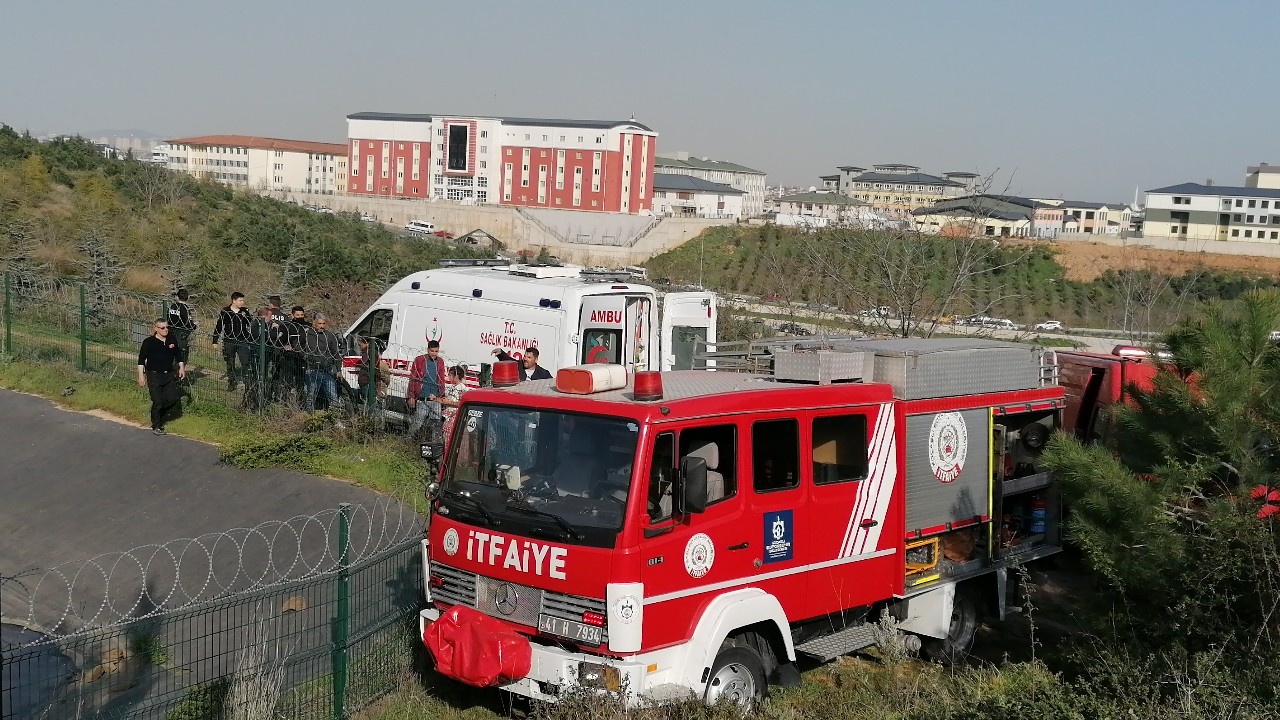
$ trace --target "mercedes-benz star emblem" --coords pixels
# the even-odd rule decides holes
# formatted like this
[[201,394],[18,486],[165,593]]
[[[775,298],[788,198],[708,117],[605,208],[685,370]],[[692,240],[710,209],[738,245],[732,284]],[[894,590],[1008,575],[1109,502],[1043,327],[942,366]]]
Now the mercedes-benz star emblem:
[[519,600],[519,595],[515,587],[509,583],[505,583],[494,589],[494,601],[496,609],[504,615],[510,615],[516,610]]

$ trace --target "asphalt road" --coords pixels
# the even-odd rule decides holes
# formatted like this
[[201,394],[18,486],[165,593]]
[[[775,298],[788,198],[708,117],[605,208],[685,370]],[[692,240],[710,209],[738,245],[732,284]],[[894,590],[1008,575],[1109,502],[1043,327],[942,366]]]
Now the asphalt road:
[[[55,582],[39,582],[49,568],[65,563],[72,574],[85,560],[107,553],[98,567],[75,578],[71,602],[95,602],[105,593],[127,592],[137,597],[137,582],[171,582],[175,564],[197,579],[212,572],[231,579],[231,587],[246,581],[236,570],[271,556],[323,555],[333,545],[333,512],[324,523],[275,525],[269,534],[231,533],[232,542],[171,543],[169,549],[134,552],[123,562],[114,562],[112,553],[332,510],[342,501],[369,507],[387,507],[390,501],[376,493],[345,482],[278,469],[242,470],[220,463],[218,448],[175,436],[155,437],[150,431],[77,412],[64,411],[41,398],[0,390],[0,571],[5,586],[0,611],[4,619],[43,628],[73,629],[59,624],[68,593]],[[409,533],[416,517],[411,511],[397,518],[398,504],[392,518],[404,524],[391,529],[400,536]],[[40,596],[34,609],[26,602]],[[150,565],[142,569],[130,557]]]

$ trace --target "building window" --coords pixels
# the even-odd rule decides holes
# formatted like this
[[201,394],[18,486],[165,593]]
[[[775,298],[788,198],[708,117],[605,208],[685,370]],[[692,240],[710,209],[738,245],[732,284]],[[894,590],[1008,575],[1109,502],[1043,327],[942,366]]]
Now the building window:
[[1250,230],[1245,230],[1244,235],[1245,238],[1251,238],[1252,236],[1252,231]]
[[1248,207],[1251,208],[1255,208],[1256,206],[1256,200],[1252,199],[1248,201]]
[[512,149],[510,148],[506,148],[505,151],[505,155],[507,156],[511,156],[512,154]]
[[576,195],[573,199],[573,205],[576,206],[581,206],[581,198],[577,196]]
[[1232,218],[1234,222],[1241,222],[1242,220],[1242,214],[1233,214]]
[[510,193],[504,193],[504,201],[510,201],[512,197]]
[[1239,229],[1233,229],[1231,233],[1232,238],[1233,237],[1239,237]]
[[1246,222],[1249,223],[1254,223],[1255,217],[1254,215],[1247,215],[1246,218]]
[[1235,207],[1242,207],[1243,203],[1244,202],[1240,199],[1235,199]]

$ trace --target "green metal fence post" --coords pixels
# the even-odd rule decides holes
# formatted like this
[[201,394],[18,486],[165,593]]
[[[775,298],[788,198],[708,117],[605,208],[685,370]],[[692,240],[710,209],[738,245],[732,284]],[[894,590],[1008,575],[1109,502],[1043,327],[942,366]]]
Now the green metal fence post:
[[347,655],[349,631],[349,542],[351,503],[340,503],[339,510],[337,596],[337,606],[332,630],[333,720],[345,720],[346,716]]
[[258,412],[265,411],[266,399],[265,389],[266,383],[266,351],[268,327],[262,318],[254,320],[259,331],[255,357],[255,390]]
[[86,292],[84,284],[79,284],[79,330],[80,352],[80,369],[83,373],[88,371],[87,352],[87,323],[86,300]]
[[4,347],[6,354],[13,354],[12,330],[13,318],[11,292],[12,278],[10,272],[6,271],[4,275],[4,322],[5,326]]

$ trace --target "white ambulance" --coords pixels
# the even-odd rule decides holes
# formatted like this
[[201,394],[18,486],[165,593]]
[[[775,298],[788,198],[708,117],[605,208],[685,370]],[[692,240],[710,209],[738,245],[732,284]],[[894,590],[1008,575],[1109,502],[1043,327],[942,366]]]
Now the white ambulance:
[[694,357],[716,341],[717,301],[714,292],[660,292],[649,286],[628,282],[629,272],[598,272],[579,267],[514,264],[501,260],[443,260],[440,268],[411,274],[394,284],[350,327],[342,374],[351,387],[356,387],[360,357],[355,337],[375,337],[382,356],[390,364],[392,375],[386,406],[389,413],[405,413],[409,371],[414,358],[424,353],[429,340],[438,340],[447,365],[466,364],[473,375],[495,360],[494,350],[502,350],[519,361],[527,347],[538,347],[540,364],[553,373],[561,367],[592,363],[624,364],[630,370],[702,369],[707,363]]

